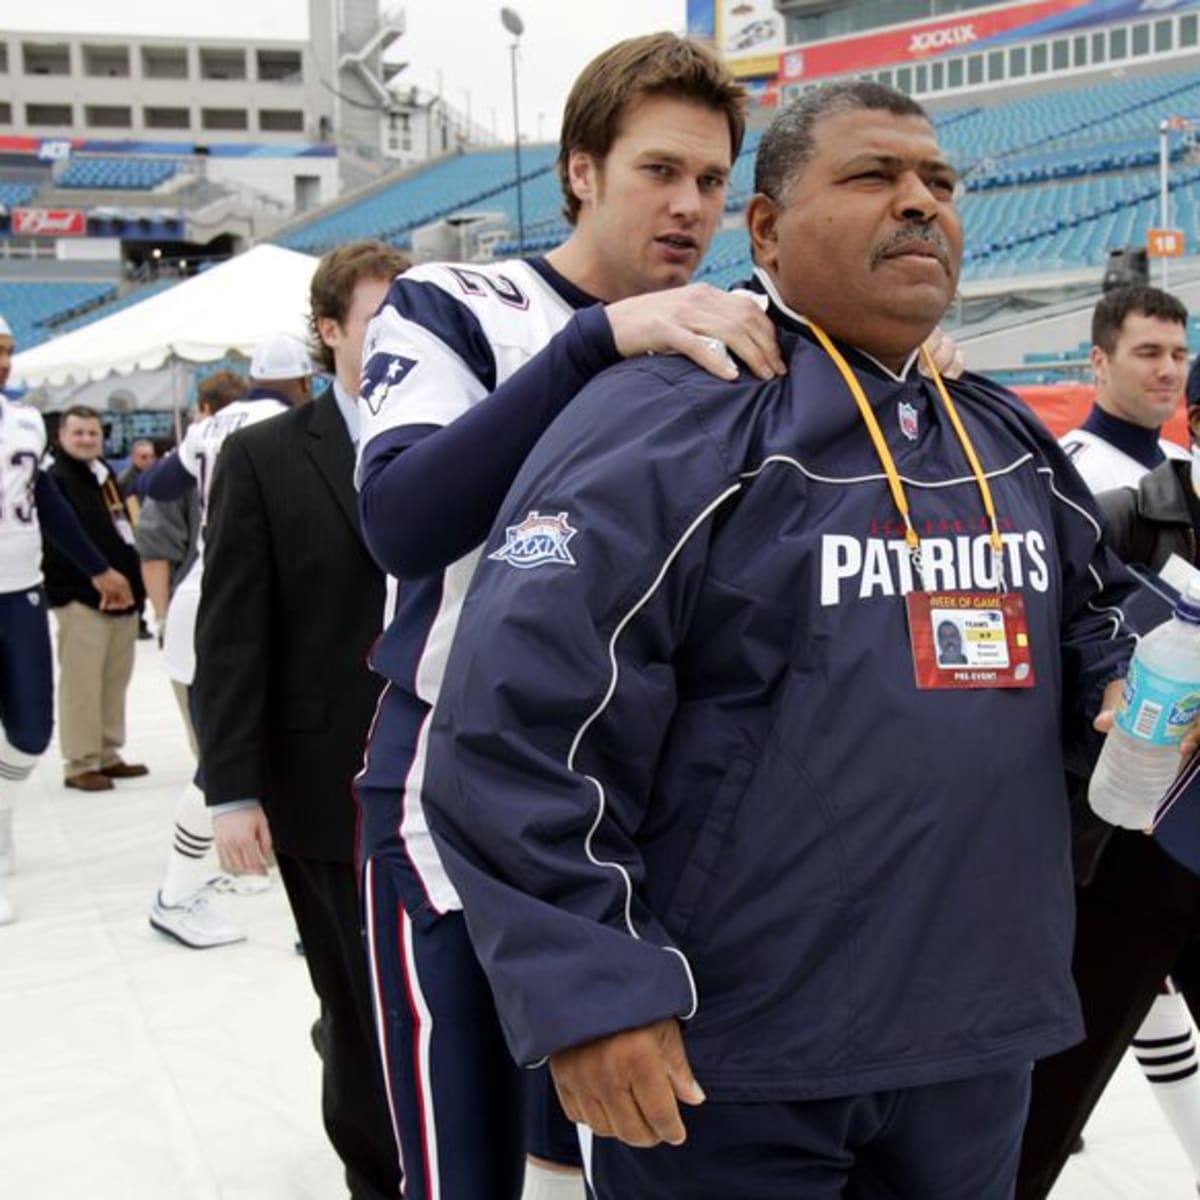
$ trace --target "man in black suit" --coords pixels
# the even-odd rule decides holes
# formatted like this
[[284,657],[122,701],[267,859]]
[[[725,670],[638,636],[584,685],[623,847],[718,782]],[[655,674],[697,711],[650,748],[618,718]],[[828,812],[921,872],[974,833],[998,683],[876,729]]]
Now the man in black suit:
[[334,384],[317,400],[230,436],[214,476],[206,530],[205,582],[196,631],[197,668],[194,682],[207,803],[214,811],[218,854],[230,873],[265,873],[275,856],[300,933],[313,985],[320,999],[324,1121],[355,1200],[399,1196],[401,1173],[375,1045],[370,985],[363,951],[354,855],[355,806],[351,792],[380,686],[366,665],[367,651],[382,627],[385,580],[362,543],[353,480],[359,375],[365,327],[395,275],[410,265],[402,254],[383,243],[359,241],[323,257],[311,282],[311,319],[319,363],[334,374]]

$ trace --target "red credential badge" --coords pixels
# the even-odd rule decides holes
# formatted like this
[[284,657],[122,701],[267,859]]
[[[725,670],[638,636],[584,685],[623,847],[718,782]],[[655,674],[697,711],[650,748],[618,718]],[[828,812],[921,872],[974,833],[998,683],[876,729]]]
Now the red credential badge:
[[905,596],[916,683],[919,689],[1028,688],[1035,684],[1024,600],[1019,592],[936,592],[914,591]]

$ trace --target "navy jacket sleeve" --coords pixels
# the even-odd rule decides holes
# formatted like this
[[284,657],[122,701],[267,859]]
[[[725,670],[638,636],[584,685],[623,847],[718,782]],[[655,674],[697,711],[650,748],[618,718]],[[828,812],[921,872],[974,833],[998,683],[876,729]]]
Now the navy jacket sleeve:
[[196,480],[183,464],[176,450],[174,451],[139,475],[134,486],[139,497],[150,497],[157,500],[166,501],[178,499],[190,489],[196,487]]
[[109,564],[88,537],[81,523],[54,480],[43,471],[38,470],[35,482],[35,501],[41,528],[46,537],[89,579],[105,571]]
[[672,656],[686,630],[689,610],[705,561],[713,511],[738,486],[680,395],[648,365],[625,364],[587,386],[531,454],[487,543],[459,626],[432,732],[425,805],[446,868],[460,893],[474,945],[492,986],[510,1049],[519,1063],[532,1063],[568,1045],[694,1011],[697,1001],[690,967],[639,894],[645,873],[634,839],[645,818],[659,754],[676,705]]
[[416,578],[444,568],[481,543],[527,454],[562,409],[593,376],[620,360],[602,306],[581,310],[532,360],[468,412],[446,426],[403,426],[377,436],[365,446],[360,471],[360,504],[363,528],[369,548],[384,570],[401,578]]

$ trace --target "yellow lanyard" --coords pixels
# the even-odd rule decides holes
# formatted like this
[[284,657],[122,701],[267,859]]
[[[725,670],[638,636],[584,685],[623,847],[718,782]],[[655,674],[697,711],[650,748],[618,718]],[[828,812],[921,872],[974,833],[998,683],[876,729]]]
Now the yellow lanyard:
[[[839,371],[855,400],[887,478],[894,501],[903,519],[910,558],[921,582],[922,590],[926,590],[920,551],[920,540],[912,521],[905,491],[896,466],[878,422],[856,376],[828,335],[816,324],[809,320],[808,324]],[[1003,563],[1003,542],[999,529],[991,490],[976,453],[941,377],[928,352],[922,347],[921,353],[975,477],[990,525],[990,539],[999,590],[1004,590]]]

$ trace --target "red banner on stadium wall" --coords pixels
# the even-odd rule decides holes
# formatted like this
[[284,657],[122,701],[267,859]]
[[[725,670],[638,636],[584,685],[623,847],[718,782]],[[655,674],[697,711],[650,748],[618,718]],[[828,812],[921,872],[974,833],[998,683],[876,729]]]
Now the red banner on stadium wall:
[[922,61],[945,54],[965,52],[975,44],[1022,28],[1040,20],[1089,6],[1092,0],[1043,0],[1014,6],[999,11],[961,12],[952,17],[881,33],[843,39],[785,50],[780,57],[780,82],[785,85],[853,72]]
[[11,233],[18,236],[41,236],[58,237],[86,235],[86,216],[83,210],[51,210],[35,208],[13,208],[12,213]]
[[[1066,383],[1060,384],[1014,386],[1012,390],[1028,403],[1056,437],[1081,426],[1093,407],[1095,392],[1094,386],[1088,383]],[[1190,443],[1184,398],[1181,394],[1178,407],[1161,430],[1161,436],[1186,448]]]

